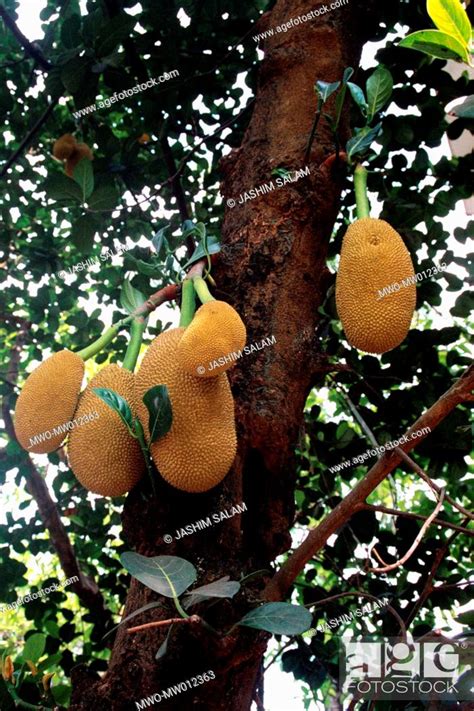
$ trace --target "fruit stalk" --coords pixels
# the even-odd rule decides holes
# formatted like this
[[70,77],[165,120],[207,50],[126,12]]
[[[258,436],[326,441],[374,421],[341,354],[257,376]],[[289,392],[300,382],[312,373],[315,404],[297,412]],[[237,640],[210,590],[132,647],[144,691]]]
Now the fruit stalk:
[[134,371],[142,343],[144,332],[146,328],[146,319],[140,317],[134,319],[131,324],[130,331],[130,339],[122,365],[123,368],[133,373]]
[[356,201],[356,206],[357,218],[360,219],[370,217],[370,207],[367,195],[367,181],[368,171],[360,164],[358,164],[355,169],[354,174],[354,186]]
[[186,328],[191,322],[194,316],[196,304],[195,301],[195,291],[192,279],[185,279],[182,283],[181,312],[179,326]]
[[215,299],[210,292],[208,287],[205,281],[201,276],[193,278],[194,289],[200,300],[202,304],[215,300]]

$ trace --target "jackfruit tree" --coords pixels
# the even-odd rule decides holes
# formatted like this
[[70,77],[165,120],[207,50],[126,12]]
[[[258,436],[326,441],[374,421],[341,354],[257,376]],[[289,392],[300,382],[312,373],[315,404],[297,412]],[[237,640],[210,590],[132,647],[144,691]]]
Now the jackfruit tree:
[[[2,141],[0,148],[1,200],[1,374],[2,415],[0,549],[0,600],[4,607],[61,579],[75,578],[69,587],[1,612],[0,709],[37,708],[126,711],[158,704],[164,709],[284,711],[268,679],[277,665],[293,679],[303,709],[346,708],[337,666],[342,633],[445,639],[466,632],[472,514],[468,509],[471,441],[468,416],[474,382],[470,350],[467,236],[472,158],[449,150],[473,128],[468,75],[470,24],[458,0],[427,3],[439,33],[433,41],[425,3],[287,1],[154,0],[44,1],[34,36],[21,29],[26,3],[8,0],[0,6]],[[372,708],[426,708],[421,700],[373,702]],[[368,602],[389,600],[369,616],[355,614]],[[464,675],[458,684],[465,702],[471,677]],[[355,697],[348,708],[370,708]]]

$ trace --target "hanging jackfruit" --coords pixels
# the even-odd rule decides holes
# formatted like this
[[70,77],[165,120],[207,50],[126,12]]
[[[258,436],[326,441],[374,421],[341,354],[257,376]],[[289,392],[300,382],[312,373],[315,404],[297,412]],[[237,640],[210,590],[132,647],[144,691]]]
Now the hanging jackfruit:
[[49,357],[29,375],[16,402],[14,422],[15,433],[20,444],[27,452],[48,453],[58,448],[66,437],[67,429],[59,429],[71,420],[78,402],[84,371],[84,361],[76,354],[66,349],[55,353]]
[[177,357],[178,347],[185,331],[182,327],[161,333],[153,342],[146,352],[135,380],[135,388],[137,404],[137,413],[148,438],[148,411],[142,399],[146,392],[154,386],[162,384],[167,386],[172,408],[172,426],[168,433],[151,444],[150,451],[159,472],[168,483],[181,490],[188,492],[204,492],[219,484],[228,472],[236,455],[236,437],[233,400],[226,374],[221,374],[211,379],[200,379],[188,374],[182,369]]
[[[369,353],[382,354],[395,348],[404,340],[408,332],[416,304],[415,274],[410,255],[401,237],[386,221],[372,218],[363,218],[350,225],[343,240],[336,283],[336,307],[347,339],[352,346]],[[382,298],[379,293],[394,283],[401,285],[397,291]]]
[[228,369],[234,364],[246,342],[246,329],[244,323],[235,309],[224,301],[213,300],[203,304],[197,311],[191,323],[187,328],[179,343],[177,353],[180,365],[188,374],[202,378],[212,378]]
[[103,496],[120,496],[131,490],[143,475],[145,468],[145,461],[138,442],[129,432],[117,413],[112,409],[94,392],[92,388],[109,388],[124,398],[134,412],[134,374],[116,365],[112,364],[104,367],[89,383],[81,397],[75,418],[79,424],[70,433],[68,443],[68,455],[70,466],[76,477],[87,490]]
[[53,156],[59,160],[65,160],[69,158],[73,153],[77,146],[77,142],[75,138],[72,134],[63,134],[60,138],[56,140],[53,146]]

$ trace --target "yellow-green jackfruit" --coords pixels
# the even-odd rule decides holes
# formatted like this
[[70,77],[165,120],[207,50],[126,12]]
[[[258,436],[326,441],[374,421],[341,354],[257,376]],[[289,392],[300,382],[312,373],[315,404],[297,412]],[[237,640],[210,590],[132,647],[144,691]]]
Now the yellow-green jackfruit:
[[[385,221],[372,218],[363,218],[353,223],[348,229],[343,240],[336,283],[336,307],[347,339],[352,346],[369,353],[381,354],[394,349],[404,340],[408,332],[416,304],[416,288],[410,277],[414,277],[414,270],[410,255],[398,233]],[[400,286],[393,293],[382,296],[384,289],[395,283]]]
[[182,367],[188,374],[202,378],[212,378],[230,368],[235,362],[246,341],[246,329],[244,323],[235,309],[224,301],[214,300],[202,305],[197,311],[191,323],[187,328],[178,346],[178,360]]
[[68,457],[71,468],[76,477],[87,490],[100,495],[112,497],[122,495],[131,490],[143,475],[146,465],[138,440],[131,436],[118,414],[112,409],[94,392],[92,388],[109,388],[124,398],[134,413],[134,374],[114,364],[105,367],[94,376],[81,396],[75,418],[77,425],[70,433],[68,443]]
[[178,489],[188,492],[204,492],[219,484],[228,472],[236,455],[236,438],[233,400],[226,374],[221,374],[211,379],[200,379],[186,373],[182,368],[177,357],[177,350],[185,329],[179,328],[164,332],[155,339],[146,352],[135,380],[138,415],[148,438],[148,410],[141,399],[151,387],[162,384],[167,386],[171,403],[173,419],[170,431],[152,444],[150,450],[154,461],[160,473],[166,481]]
[[[20,444],[27,452],[48,453],[58,448],[66,437],[67,429],[58,429],[70,421],[77,406],[84,373],[84,361],[76,354],[66,349],[50,356],[29,375],[21,391],[16,404],[14,421],[15,433]],[[57,434],[54,429],[58,428]]]

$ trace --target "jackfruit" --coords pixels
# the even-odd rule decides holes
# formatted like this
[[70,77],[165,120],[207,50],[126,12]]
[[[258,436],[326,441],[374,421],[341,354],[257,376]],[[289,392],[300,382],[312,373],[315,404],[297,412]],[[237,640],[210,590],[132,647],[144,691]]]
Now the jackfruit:
[[[343,240],[336,283],[336,307],[347,339],[352,346],[369,353],[382,354],[395,348],[404,340],[408,332],[416,304],[416,287],[410,278],[415,274],[410,255],[398,233],[385,221],[372,218],[363,218],[350,225]],[[397,291],[382,298],[378,292],[395,283],[402,285]],[[404,285],[402,280],[409,280],[410,284]]]
[[77,142],[75,138],[72,134],[63,134],[60,138],[56,140],[53,146],[53,156],[59,160],[64,160],[68,159],[72,155],[75,150],[77,146]]
[[151,387],[162,384],[167,386],[172,408],[172,426],[168,433],[151,444],[150,450],[154,461],[160,473],[168,483],[180,490],[194,493],[207,491],[220,483],[229,471],[236,454],[236,437],[233,400],[226,374],[205,380],[194,377],[183,371],[177,359],[177,349],[186,329],[178,328],[163,332],[155,339],[146,352],[135,380],[135,387],[138,416],[148,437],[148,410],[141,399]]
[[212,378],[233,366],[246,342],[246,329],[244,323],[235,309],[224,301],[214,300],[205,303],[198,309],[191,323],[187,328],[179,344],[177,353],[180,365],[188,374],[202,378]]
[[87,490],[103,496],[120,496],[131,490],[143,475],[146,465],[138,440],[132,437],[117,413],[112,409],[94,392],[92,388],[110,388],[126,400],[134,413],[134,374],[114,364],[105,367],[94,376],[82,394],[75,417],[77,425],[70,433],[68,443],[68,457],[71,468],[76,477]]
[[[53,354],[37,367],[27,378],[16,403],[14,423],[15,433],[20,444],[27,452],[48,453],[58,448],[66,438],[67,430],[53,434],[53,428],[59,428],[71,420],[78,402],[84,371],[84,362],[78,355],[68,350],[63,350]],[[40,437],[44,441],[37,441]]]
[[73,177],[73,171],[74,169],[81,159],[86,158],[89,160],[93,160],[93,154],[91,150],[87,144],[83,143],[78,143],[75,148],[73,152],[66,161],[65,168],[65,172],[69,177]]

